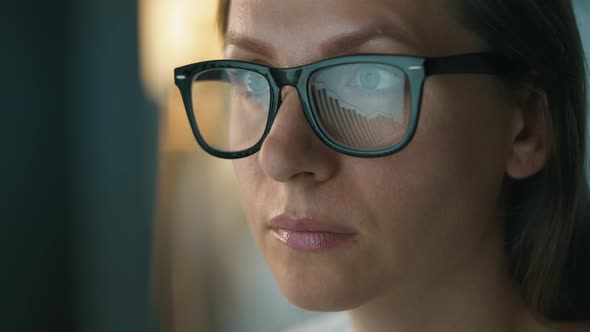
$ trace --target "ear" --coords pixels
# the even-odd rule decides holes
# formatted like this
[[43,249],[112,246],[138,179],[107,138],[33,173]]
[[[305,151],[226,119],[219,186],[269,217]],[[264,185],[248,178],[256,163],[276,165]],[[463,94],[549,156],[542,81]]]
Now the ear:
[[511,119],[511,142],[509,154],[506,166],[506,172],[509,177],[516,179],[521,179],[532,176],[542,170],[545,166],[549,157],[551,150],[549,138],[551,133],[550,107],[546,93],[544,90],[536,88],[529,84],[526,84],[519,90],[517,98],[517,108]]

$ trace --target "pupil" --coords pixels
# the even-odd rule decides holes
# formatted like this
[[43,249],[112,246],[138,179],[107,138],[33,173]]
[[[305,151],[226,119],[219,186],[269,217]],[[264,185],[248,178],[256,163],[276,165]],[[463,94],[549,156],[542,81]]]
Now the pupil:
[[375,71],[373,70],[371,71],[367,71],[361,74],[360,80],[363,87],[371,90],[375,89],[379,86],[380,78],[379,74]]

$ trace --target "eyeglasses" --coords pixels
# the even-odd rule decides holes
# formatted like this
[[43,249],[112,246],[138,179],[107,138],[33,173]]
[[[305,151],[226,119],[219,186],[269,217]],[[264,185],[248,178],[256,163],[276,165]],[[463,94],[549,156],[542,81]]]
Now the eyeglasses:
[[175,68],[175,82],[181,92],[186,111],[195,137],[199,145],[210,154],[222,158],[233,159],[246,157],[255,153],[260,149],[279,111],[282,100],[280,91],[283,86],[292,86],[297,89],[304,114],[313,131],[322,142],[337,152],[356,157],[380,157],[400,151],[410,142],[416,130],[419,117],[422,92],[425,79],[430,75],[451,74],[504,74],[516,71],[516,65],[502,56],[484,52],[429,58],[401,55],[355,55],[332,58],[294,68],[274,68],[247,62],[228,60],[207,61]]

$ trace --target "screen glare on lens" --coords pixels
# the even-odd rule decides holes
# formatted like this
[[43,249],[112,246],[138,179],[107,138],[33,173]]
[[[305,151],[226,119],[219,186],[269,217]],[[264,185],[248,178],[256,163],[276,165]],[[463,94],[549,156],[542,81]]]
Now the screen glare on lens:
[[336,143],[350,148],[370,150],[384,148],[397,144],[404,137],[408,130],[410,107],[407,79],[403,71],[394,66],[383,64],[363,63],[361,64],[346,64],[334,66],[318,71],[311,77],[310,84],[312,102],[320,126],[329,138]]

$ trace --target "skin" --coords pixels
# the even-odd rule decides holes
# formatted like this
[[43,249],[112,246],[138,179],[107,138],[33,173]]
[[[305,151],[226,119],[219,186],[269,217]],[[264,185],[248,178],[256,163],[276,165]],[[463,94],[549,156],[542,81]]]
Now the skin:
[[[305,120],[297,93],[292,87],[282,88],[283,102],[271,131],[259,152],[247,158],[233,161],[251,231],[283,294],[294,304],[305,309],[319,311],[348,311],[355,331],[533,331],[560,330],[559,326],[542,321],[523,304],[509,280],[508,263],[503,250],[503,191],[506,177],[523,178],[536,173],[544,166],[549,153],[545,143],[548,133],[546,120],[547,100],[543,92],[524,85],[517,91],[508,91],[495,77],[486,75],[443,75],[430,77],[425,84],[418,130],[411,143],[403,151],[382,158],[368,159],[345,156],[330,149],[317,138]],[[321,0],[276,1],[272,0],[234,0],[231,5],[225,52],[227,58],[249,61],[276,67],[292,67],[339,55],[361,53],[383,53],[437,56],[480,51],[485,47],[479,38],[459,24],[455,18],[451,1],[433,0]],[[296,251],[285,246],[273,236],[268,222],[282,212],[294,217],[310,217],[325,223],[342,225],[354,231],[358,238],[354,245],[316,253]],[[372,37],[367,41],[349,37],[359,31],[371,32]]]

